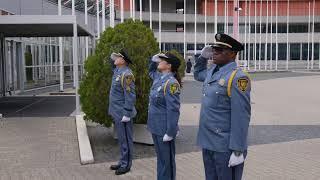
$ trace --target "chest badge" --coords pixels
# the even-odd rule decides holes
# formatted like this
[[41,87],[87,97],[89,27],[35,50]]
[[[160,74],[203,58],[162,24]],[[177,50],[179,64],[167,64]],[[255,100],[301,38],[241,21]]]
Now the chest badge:
[[220,79],[218,83],[220,86],[224,86],[225,84],[225,79]]
[[120,80],[120,76],[119,75],[116,77],[116,81],[119,81]]

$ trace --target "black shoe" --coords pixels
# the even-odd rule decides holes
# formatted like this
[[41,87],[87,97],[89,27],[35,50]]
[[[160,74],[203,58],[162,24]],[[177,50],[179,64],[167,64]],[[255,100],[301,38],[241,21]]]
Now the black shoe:
[[115,175],[121,175],[126,173],[130,171],[130,168],[126,169],[127,168],[121,168],[121,167],[115,171]]
[[112,170],[116,170],[120,168],[120,165],[111,165],[110,168]]

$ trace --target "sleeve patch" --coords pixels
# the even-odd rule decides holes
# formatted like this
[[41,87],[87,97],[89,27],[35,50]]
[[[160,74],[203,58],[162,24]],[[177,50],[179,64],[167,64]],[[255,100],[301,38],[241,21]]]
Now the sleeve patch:
[[130,85],[131,83],[135,81],[134,76],[130,74],[130,75],[125,76],[126,90],[129,91],[131,90]]
[[180,92],[180,85],[177,83],[172,83],[174,84],[170,84],[170,92],[171,94],[175,94],[179,92]]
[[240,91],[245,92],[247,91],[249,84],[249,80],[246,78],[239,78],[237,81],[237,86]]

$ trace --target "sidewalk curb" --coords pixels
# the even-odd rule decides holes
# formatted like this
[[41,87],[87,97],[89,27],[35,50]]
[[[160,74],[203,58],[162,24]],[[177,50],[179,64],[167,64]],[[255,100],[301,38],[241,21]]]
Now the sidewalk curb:
[[87,164],[94,163],[94,159],[92,151],[91,146],[88,135],[87,130],[86,124],[83,118],[83,115],[77,115],[75,116],[76,120],[76,122],[78,141],[79,145],[80,161],[82,165]]

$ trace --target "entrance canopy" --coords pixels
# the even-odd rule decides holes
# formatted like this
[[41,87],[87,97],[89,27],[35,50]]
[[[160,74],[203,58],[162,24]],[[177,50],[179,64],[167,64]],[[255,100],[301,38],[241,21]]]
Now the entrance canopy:
[[8,15],[6,16],[0,16],[0,47],[0,68],[2,69],[2,73],[0,76],[2,79],[2,86],[4,95],[5,97],[5,69],[4,69],[6,60],[5,55],[5,38],[8,37],[65,37],[69,36],[73,37],[73,60],[74,82],[76,93],[76,115],[79,114],[80,108],[78,89],[79,88],[78,73],[78,53],[77,40],[78,36],[89,36],[94,37],[94,33],[90,31],[88,27],[79,23],[76,16],[70,15],[65,15],[61,16],[57,15]]
[[0,33],[5,37],[61,37],[74,36],[73,31],[73,25],[76,24],[77,30],[77,36],[94,36],[94,33],[85,25],[83,25],[76,20],[76,16],[68,15],[59,16],[57,15],[10,15],[6,16],[0,16]]

